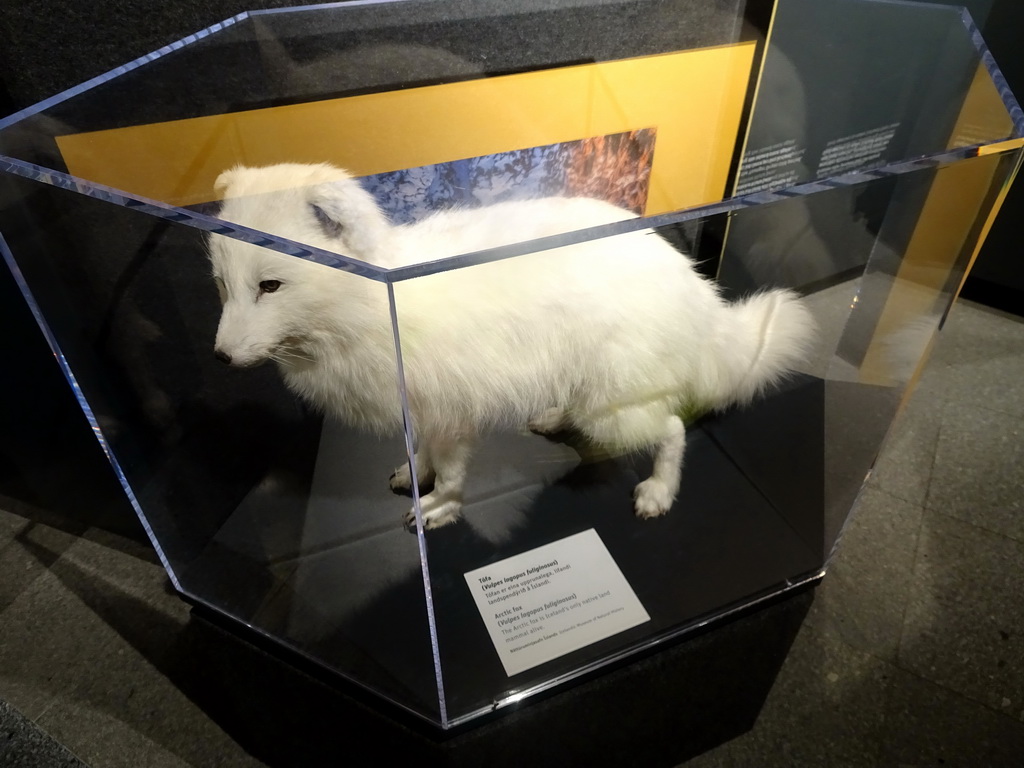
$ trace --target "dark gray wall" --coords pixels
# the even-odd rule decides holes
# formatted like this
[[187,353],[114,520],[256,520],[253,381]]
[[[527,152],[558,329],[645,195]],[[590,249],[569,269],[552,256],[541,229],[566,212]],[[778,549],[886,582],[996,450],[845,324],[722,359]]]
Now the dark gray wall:
[[284,0],[176,0],[160,3],[131,0],[101,0],[97,2],[77,3],[72,0],[11,0],[0,5],[0,94],[6,91],[9,108],[18,109],[32,104],[245,10],[301,4]]

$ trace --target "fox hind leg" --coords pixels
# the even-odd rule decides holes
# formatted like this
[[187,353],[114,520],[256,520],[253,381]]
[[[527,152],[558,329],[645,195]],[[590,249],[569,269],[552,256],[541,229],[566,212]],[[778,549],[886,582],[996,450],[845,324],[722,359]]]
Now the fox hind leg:
[[635,513],[641,519],[653,518],[664,514],[669,511],[679,490],[683,457],[685,449],[685,427],[679,416],[673,414],[666,418],[664,435],[655,449],[653,474],[637,485],[634,491]]
[[578,418],[575,423],[586,435],[599,444],[633,450],[654,446],[654,468],[651,476],[637,485],[633,494],[636,515],[643,519],[661,516],[670,510],[679,489],[683,456],[685,448],[685,429],[682,419],[675,413],[671,403],[661,400],[629,406],[604,409],[590,417]]

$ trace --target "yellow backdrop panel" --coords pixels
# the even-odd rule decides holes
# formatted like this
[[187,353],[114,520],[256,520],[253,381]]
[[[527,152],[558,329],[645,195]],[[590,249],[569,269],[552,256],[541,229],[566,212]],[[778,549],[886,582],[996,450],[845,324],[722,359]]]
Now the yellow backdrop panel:
[[57,138],[71,175],[173,205],[189,205],[216,199],[212,184],[221,171],[236,165],[264,165],[282,162],[331,162],[361,176],[644,128],[657,129],[647,213],[655,214],[721,199],[737,138],[744,99],[751,75],[755,44],[748,43],[639,58],[577,66],[72,135]]

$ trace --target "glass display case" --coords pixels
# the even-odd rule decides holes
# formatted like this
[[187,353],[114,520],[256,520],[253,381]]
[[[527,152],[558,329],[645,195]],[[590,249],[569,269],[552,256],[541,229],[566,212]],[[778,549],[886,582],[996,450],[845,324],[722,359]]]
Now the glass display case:
[[1020,163],[1024,118],[964,9],[884,0],[778,0],[767,39],[751,20],[754,3],[410,0],[352,3],[241,14],[0,122],[0,250],[177,590],[189,601],[440,728],[458,726],[821,578],[857,496]]

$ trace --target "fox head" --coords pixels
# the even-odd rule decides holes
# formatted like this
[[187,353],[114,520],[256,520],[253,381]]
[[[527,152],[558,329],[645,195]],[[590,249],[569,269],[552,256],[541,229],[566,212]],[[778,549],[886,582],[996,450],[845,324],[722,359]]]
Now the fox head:
[[[245,368],[272,359],[284,365],[304,365],[314,360],[317,337],[339,333],[339,314],[350,304],[353,316],[368,288],[364,279],[224,236],[211,235],[208,243],[213,273],[222,303],[222,312],[216,336],[215,355],[220,361]],[[390,225],[369,194],[344,171],[330,166],[286,164],[261,168],[240,167],[222,173],[215,186],[225,201],[219,215],[222,219],[375,264],[385,262]]]

